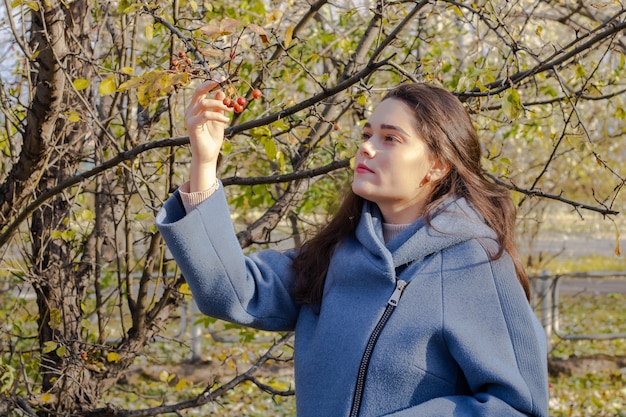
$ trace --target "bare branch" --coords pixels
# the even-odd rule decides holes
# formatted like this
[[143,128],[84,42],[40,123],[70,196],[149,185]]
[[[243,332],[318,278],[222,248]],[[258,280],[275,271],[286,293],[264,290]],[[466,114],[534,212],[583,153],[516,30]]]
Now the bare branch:
[[524,189],[510,182],[506,182],[495,176],[488,174],[495,182],[511,190],[513,190],[529,197],[539,197],[562,202],[575,208],[576,209],[582,209],[599,213],[605,216],[610,216],[617,215],[621,212],[604,207],[600,207],[592,206],[579,202],[565,198],[559,195],[550,194],[536,189]]
[[[274,359],[277,354],[283,347],[288,345],[292,337],[292,333],[286,333],[273,343],[271,347],[245,372],[233,378],[226,383],[212,390],[212,386],[208,386],[203,393],[193,399],[172,404],[139,410],[126,410],[110,407],[96,409],[83,413],[82,416],[87,417],[147,417],[176,412],[186,409],[197,407],[211,402],[224,395],[229,391],[245,381],[255,381],[254,376],[267,361]],[[293,395],[291,392],[287,391],[279,395]]]

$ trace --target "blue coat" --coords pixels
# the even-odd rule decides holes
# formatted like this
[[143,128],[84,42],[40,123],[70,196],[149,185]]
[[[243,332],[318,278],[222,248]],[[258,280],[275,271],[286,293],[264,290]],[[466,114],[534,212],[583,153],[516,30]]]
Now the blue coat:
[[487,252],[496,248],[493,233],[463,199],[449,202],[428,227],[419,219],[387,245],[383,244],[381,217],[376,205],[366,202],[355,234],[337,247],[329,267],[322,304],[318,311],[295,303],[288,292],[293,279],[291,263],[296,252],[260,251],[245,257],[236,239],[224,193],[222,188],[187,215],[177,194],[167,200],[157,217],[157,225],[188,283],[201,311],[210,316],[265,330],[295,330],[295,375],[297,416],[302,417],[349,417],[360,366],[368,340],[388,305],[399,279],[408,283],[375,345],[367,369],[359,416],[432,417],[477,417],[548,416],[547,352],[544,334],[518,282],[511,259],[507,255],[492,261]]

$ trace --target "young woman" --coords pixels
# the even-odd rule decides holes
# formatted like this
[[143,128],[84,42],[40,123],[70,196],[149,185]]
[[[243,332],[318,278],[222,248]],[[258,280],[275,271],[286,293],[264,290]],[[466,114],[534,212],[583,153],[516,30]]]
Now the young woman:
[[206,96],[218,86],[211,81],[198,88],[185,116],[193,152],[190,180],[165,203],[157,218],[158,227],[190,286],[199,308],[207,315],[265,330],[295,330],[296,401],[298,417],[413,416],[495,416],[548,416],[547,359],[545,336],[528,302],[529,285],[514,246],[515,209],[507,190],[486,179],[480,166],[481,148],[470,118],[459,100],[444,89],[426,84],[404,84],[389,92],[366,122],[356,160],[352,188],[332,221],[301,248],[281,253],[267,249],[245,257],[235,237],[223,189],[216,176],[216,164],[229,109],[218,99]]

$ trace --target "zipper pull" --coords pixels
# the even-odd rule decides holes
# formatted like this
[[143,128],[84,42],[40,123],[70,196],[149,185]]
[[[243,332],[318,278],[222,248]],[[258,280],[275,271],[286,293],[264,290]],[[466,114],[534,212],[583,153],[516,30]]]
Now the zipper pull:
[[402,280],[397,280],[395,289],[388,301],[388,304],[393,306],[397,306],[398,303],[403,291],[408,284],[406,281]]

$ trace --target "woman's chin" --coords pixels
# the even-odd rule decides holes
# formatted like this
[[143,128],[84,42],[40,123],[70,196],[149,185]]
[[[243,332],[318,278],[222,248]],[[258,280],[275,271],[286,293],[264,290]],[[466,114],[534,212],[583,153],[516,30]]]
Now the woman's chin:
[[360,184],[353,182],[352,186],[352,190],[354,194],[367,200],[371,200],[374,196],[370,187],[363,186],[363,184]]

